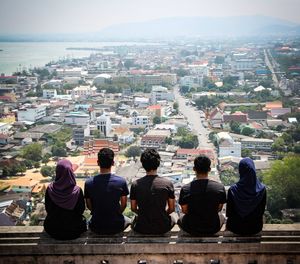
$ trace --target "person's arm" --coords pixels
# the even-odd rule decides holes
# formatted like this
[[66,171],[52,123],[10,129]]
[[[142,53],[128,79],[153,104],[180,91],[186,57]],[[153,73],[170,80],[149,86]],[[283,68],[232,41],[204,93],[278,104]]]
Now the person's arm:
[[120,199],[120,211],[122,214],[125,209],[127,205],[127,196],[121,196]]
[[92,203],[90,198],[85,198],[87,208],[91,211],[92,211]]
[[80,194],[78,198],[77,205],[76,203],[75,209],[78,214],[82,215],[85,209],[85,203],[82,190],[80,188]]
[[50,210],[50,204],[51,200],[47,191],[46,189],[45,198],[45,209],[48,214]]
[[138,210],[137,201],[136,200],[132,200],[132,198],[130,202],[131,204],[131,211],[137,214],[138,214]]
[[182,213],[187,214],[188,212],[188,204],[182,204],[181,207]]
[[218,212],[220,212],[222,210],[223,206],[223,204],[219,204],[218,207]]
[[168,205],[167,212],[169,214],[173,213],[175,210],[175,199],[173,199],[169,198],[167,202]]

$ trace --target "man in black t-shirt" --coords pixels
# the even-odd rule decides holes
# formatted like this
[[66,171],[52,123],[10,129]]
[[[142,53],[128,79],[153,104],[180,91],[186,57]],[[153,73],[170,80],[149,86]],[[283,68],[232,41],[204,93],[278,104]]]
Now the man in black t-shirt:
[[101,234],[115,234],[124,230],[130,223],[130,219],[122,214],[126,207],[127,203],[127,196],[129,193],[125,179],[119,176],[112,174],[111,170],[114,163],[114,152],[108,148],[102,148],[98,154],[98,164],[100,167],[100,174],[86,180],[84,191],[87,206],[91,213],[92,217],[89,223],[89,228],[94,232]]
[[209,234],[213,234],[219,231],[224,222],[225,219],[221,212],[224,203],[226,203],[226,194],[224,186],[221,183],[208,179],[208,174],[211,169],[210,167],[211,163],[210,158],[200,155],[194,161],[194,170],[196,174],[196,179],[190,183],[182,187],[180,194],[179,203],[181,206],[184,215],[180,217],[178,224],[183,230],[193,235]]
[[132,227],[134,231],[145,234],[162,234],[168,232],[173,227],[176,222],[175,217],[169,215],[174,212],[175,206],[174,188],[172,182],[165,178],[159,177],[157,174],[157,169],[160,164],[160,157],[156,150],[152,149],[147,149],[142,154],[140,159],[143,167],[146,171],[146,176],[133,182],[130,193],[131,205],[131,210],[137,214],[137,216],[133,222]]

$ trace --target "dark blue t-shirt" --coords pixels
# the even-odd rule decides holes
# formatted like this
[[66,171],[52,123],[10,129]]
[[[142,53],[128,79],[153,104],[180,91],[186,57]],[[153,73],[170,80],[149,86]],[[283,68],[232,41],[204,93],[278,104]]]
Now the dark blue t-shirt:
[[91,200],[92,208],[92,216],[91,220],[89,224],[90,228],[95,232],[107,234],[121,232],[124,228],[124,218],[120,210],[120,196],[127,196],[129,193],[127,185],[125,179],[121,177],[117,176],[113,174],[100,174],[86,180],[85,184],[84,193],[85,198],[89,198]]

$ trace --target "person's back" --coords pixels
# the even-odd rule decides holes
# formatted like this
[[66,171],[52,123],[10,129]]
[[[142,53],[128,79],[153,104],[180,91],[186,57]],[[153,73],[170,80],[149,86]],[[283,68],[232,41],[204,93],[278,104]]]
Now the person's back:
[[260,183],[256,176],[255,168],[254,163],[250,158],[245,158],[240,161],[239,168],[240,178],[239,182],[230,187],[228,191],[228,198],[226,210],[227,220],[226,227],[228,230],[241,235],[250,235],[258,233],[262,230],[263,224],[263,215],[265,210],[266,200],[266,189],[264,185]]
[[180,194],[179,203],[181,205],[184,215],[179,219],[179,224],[183,230],[193,235],[209,234],[213,234],[219,231],[223,222],[223,218],[220,212],[224,203],[226,202],[226,193],[223,184],[208,179],[208,173],[210,170],[210,160],[204,156],[198,156],[194,162],[194,167],[197,177],[194,181],[182,187]]
[[113,234],[121,232],[128,225],[128,221],[126,221],[122,213],[126,207],[127,202],[128,188],[125,179],[122,178],[111,173],[111,167],[113,164],[113,152],[109,149],[100,149],[98,156],[98,162],[100,166],[100,174],[89,179],[85,183],[85,196],[88,208],[91,210],[92,217],[89,223],[89,226],[92,231],[102,234]]
[[87,230],[86,223],[83,213],[85,208],[83,193],[80,187],[76,186],[75,176],[73,172],[71,162],[67,160],[62,160],[57,163],[55,181],[48,186],[45,195],[45,207],[47,214],[44,223],[45,230],[52,238],[63,240],[74,239],[80,236],[80,234]]
[[[131,227],[139,233],[150,234],[162,234],[167,232],[175,225],[175,219],[169,216],[174,211],[175,203],[174,189],[171,181],[167,179],[158,176],[157,171],[160,161],[159,153],[152,149],[148,149],[142,154],[141,159],[142,164],[146,171],[147,175],[140,179],[132,183],[130,194],[131,204],[132,211],[137,213],[137,216]],[[168,209],[166,211],[166,205],[168,205]]]

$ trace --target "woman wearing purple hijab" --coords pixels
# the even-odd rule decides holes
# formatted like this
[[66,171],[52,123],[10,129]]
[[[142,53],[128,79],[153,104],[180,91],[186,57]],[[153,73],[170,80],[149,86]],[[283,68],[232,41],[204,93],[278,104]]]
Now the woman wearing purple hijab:
[[45,204],[47,215],[44,224],[44,228],[47,233],[54,238],[62,240],[74,239],[80,236],[80,234],[86,231],[86,222],[83,214],[85,207],[83,193],[80,187],[76,186],[76,181],[71,162],[65,159],[58,162],[56,168],[56,176],[54,181],[47,187],[45,198]]
[[253,160],[249,158],[245,158],[240,161],[239,165],[239,169],[240,179],[236,184],[232,185],[228,191],[228,197],[226,210],[226,214],[228,218],[226,224],[227,230],[231,231],[237,234],[244,235],[252,235],[258,233],[262,230],[263,224],[263,215],[265,210],[266,200],[266,189],[264,185],[257,179],[255,167]]

